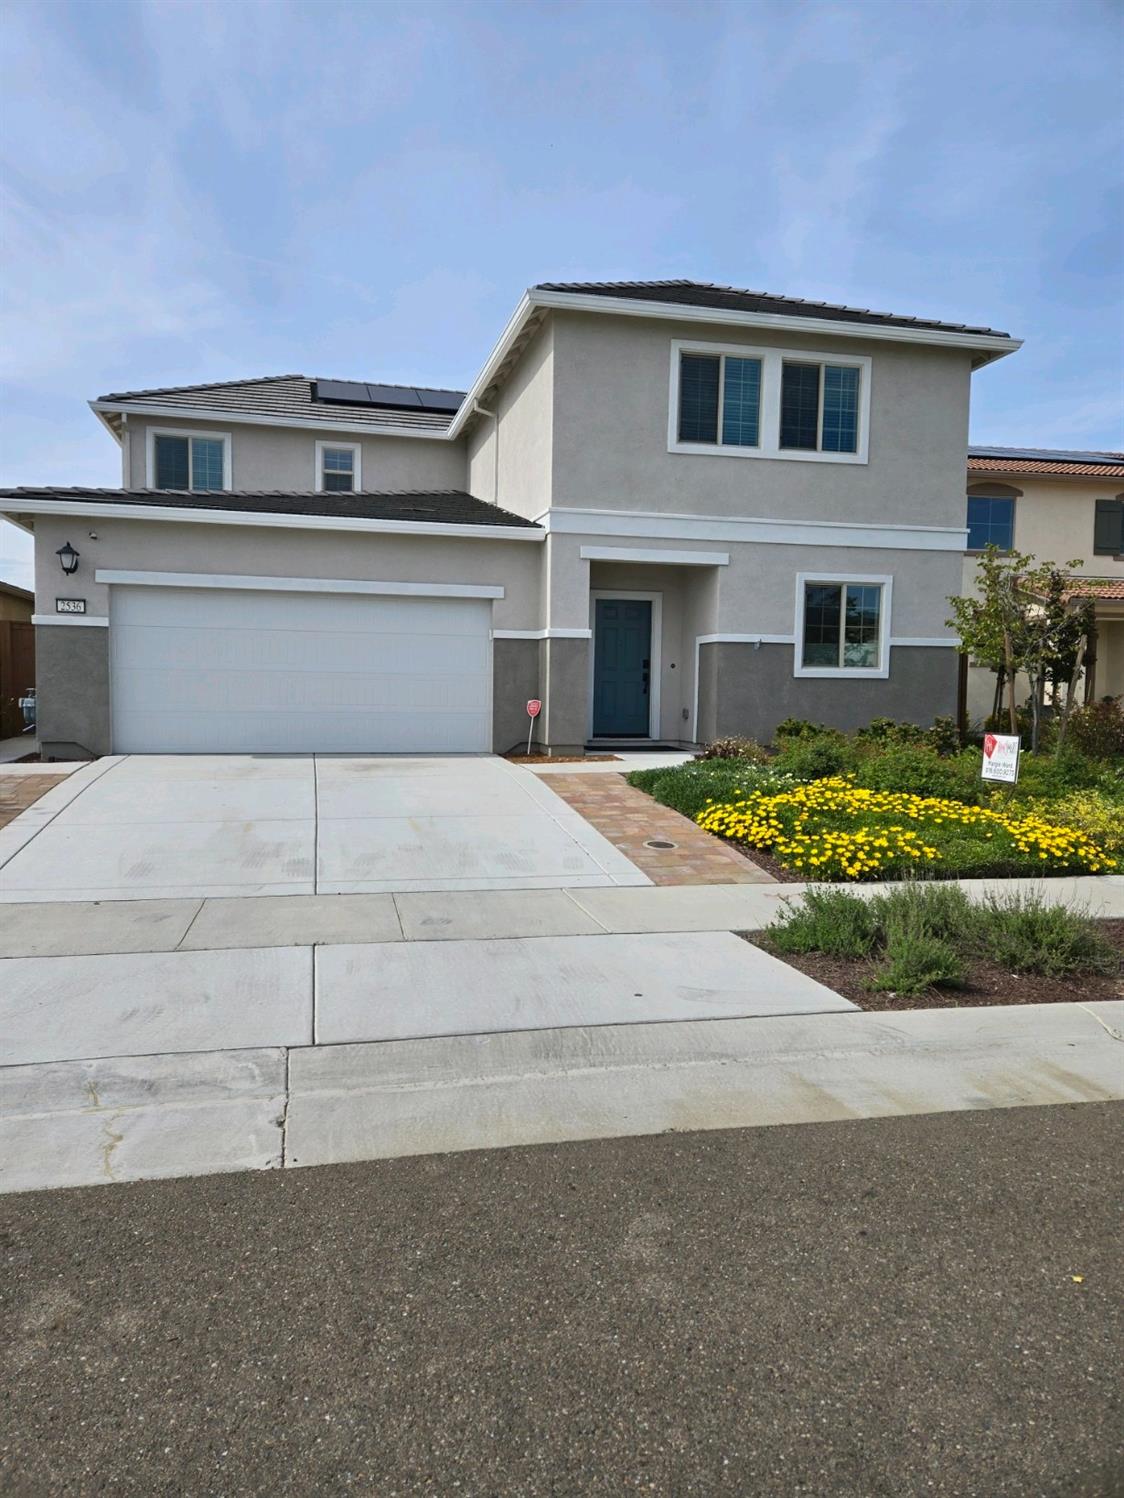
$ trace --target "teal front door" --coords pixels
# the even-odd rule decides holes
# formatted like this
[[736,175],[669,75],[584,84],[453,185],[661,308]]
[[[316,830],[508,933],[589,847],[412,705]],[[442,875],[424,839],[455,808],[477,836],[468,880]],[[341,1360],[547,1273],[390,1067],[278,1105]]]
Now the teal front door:
[[623,599],[596,599],[595,606],[593,715],[593,735],[599,737],[647,737],[650,732],[650,679],[652,602]]

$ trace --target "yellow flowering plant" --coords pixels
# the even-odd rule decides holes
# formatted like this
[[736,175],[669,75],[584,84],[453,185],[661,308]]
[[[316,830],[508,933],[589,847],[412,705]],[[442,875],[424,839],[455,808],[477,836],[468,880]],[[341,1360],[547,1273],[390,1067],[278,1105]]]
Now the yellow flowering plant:
[[776,793],[756,792],[734,801],[708,803],[695,819],[702,828],[728,840],[765,850],[803,879],[856,881],[892,877],[924,869],[937,875],[1024,873],[1105,873],[1116,869],[1116,861],[1082,830],[1050,823],[1036,813],[1014,814],[948,799],[856,787],[851,776],[832,776]]

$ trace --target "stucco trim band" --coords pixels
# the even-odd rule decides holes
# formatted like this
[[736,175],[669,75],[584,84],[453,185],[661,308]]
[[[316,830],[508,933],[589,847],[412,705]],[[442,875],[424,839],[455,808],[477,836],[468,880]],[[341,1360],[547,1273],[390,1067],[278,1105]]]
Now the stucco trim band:
[[967,540],[967,528],[931,527],[877,524],[862,522],[781,520],[762,517],[730,517],[562,507],[552,507],[533,517],[546,533],[631,537],[652,541],[735,542],[836,547],[849,546],[880,549],[964,552]]
[[232,575],[97,569],[94,577],[97,583],[122,585],[294,592],[318,592],[367,595],[501,599],[505,596],[504,586],[459,583],[374,581],[345,579],[275,577],[256,575]]
[[45,615],[33,614],[31,618],[31,623],[36,626],[48,626],[53,625],[106,627],[110,624],[108,617],[102,616]]

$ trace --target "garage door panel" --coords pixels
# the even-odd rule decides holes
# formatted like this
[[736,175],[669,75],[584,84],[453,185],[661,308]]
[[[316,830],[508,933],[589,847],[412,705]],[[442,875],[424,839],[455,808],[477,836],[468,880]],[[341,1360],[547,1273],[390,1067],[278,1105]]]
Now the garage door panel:
[[141,670],[190,669],[198,664],[202,649],[211,671],[361,672],[377,660],[381,672],[460,674],[487,670],[490,658],[490,640],[479,634],[428,634],[411,636],[350,632],[338,633],[252,629],[195,631],[185,627],[147,627],[136,625],[117,629],[115,645],[118,658]]
[[110,610],[114,747],[117,752],[187,753],[380,752],[484,752],[490,748],[491,608],[487,601],[125,587],[112,589]]

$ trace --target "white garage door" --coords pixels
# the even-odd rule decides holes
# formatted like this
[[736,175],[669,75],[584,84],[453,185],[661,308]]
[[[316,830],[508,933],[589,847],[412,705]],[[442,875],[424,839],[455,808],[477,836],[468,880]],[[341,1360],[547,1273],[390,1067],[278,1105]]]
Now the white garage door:
[[121,586],[111,589],[111,692],[114,752],[350,752],[487,752],[491,747],[491,603],[485,600]]

